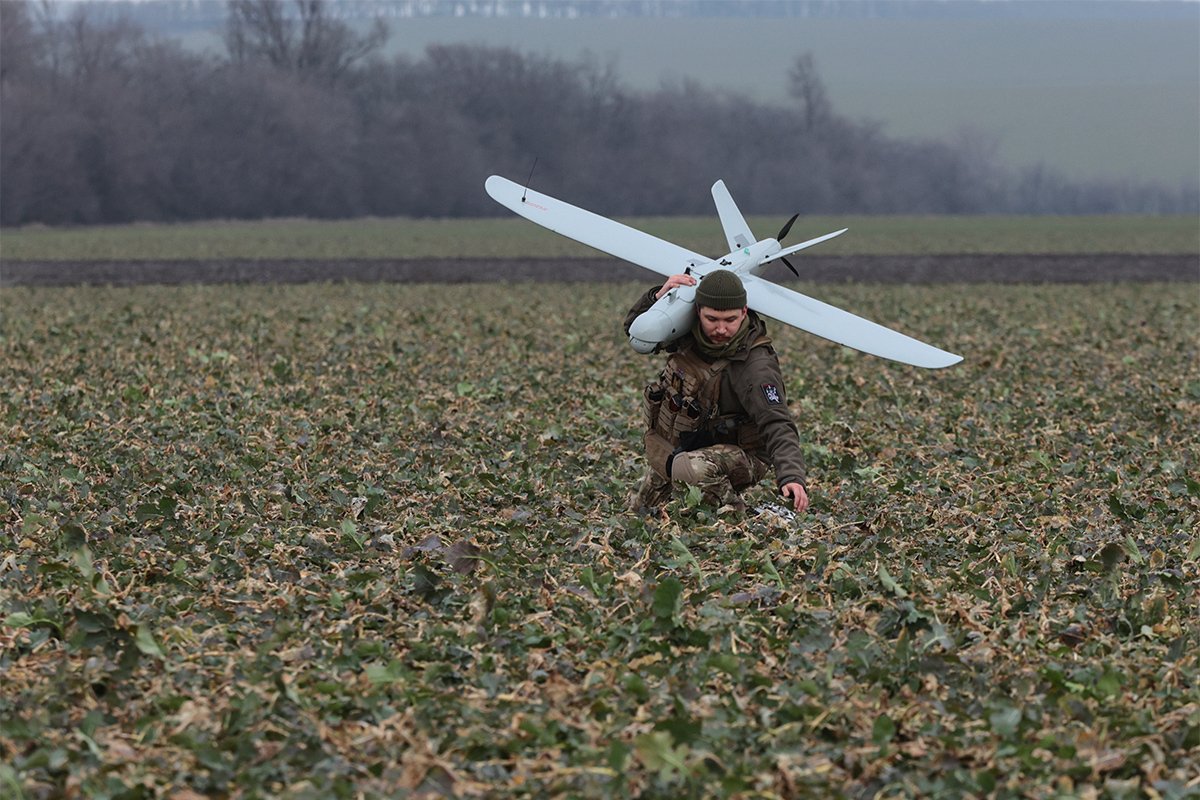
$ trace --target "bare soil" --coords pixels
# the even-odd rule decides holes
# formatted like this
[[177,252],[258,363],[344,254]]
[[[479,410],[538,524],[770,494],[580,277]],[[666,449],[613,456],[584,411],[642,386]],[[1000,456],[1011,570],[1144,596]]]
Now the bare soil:
[[[481,282],[603,282],[654,281],[654,276],[645,270],[611,258],[585,259],[486,259],[309,261],[305,260],[147,261],[42,262],[32,261],[0,262],[0,286],[140,285],[342,282],[476,283]],[[1200,282],[1200,259],[1193,255],[1092,255],[813,256],[795,259],[803,281],[821,283],[1081,283],[1104,282]],[[781,265],[774,265],[766,276],[783,283],[797,280]]]

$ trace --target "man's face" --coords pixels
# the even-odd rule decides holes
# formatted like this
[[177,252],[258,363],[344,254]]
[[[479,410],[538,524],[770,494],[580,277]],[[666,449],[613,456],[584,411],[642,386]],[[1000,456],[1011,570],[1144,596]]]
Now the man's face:
[[698,313],[702,332],[713,344],[722,344],[729,341],[739,330],[747,317],[748,311],[746,307],[730,310],[718,310],[706,307],[701,307]]

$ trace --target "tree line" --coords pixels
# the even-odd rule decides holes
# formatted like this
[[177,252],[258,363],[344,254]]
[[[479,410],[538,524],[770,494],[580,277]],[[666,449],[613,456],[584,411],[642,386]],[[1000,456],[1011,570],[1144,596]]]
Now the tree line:
[[1189,213],[1200,208],[1197,190],[1127,182],[1075,182],[1044,166],[1013,170],[998,164],[995,143],[976,133],[942,141],[889,138],[876,123],[849,119],[835,111],[811,54],[798,53],[787,76],[792,104],[766,105],[684,80],[650,92],[634,92],[620,83],[612,66],[587,57],[571,61],[483,46],[432,46],[419,58],[380,56],[389,32],[381,21],[363,31],[333,18],[323,0],[233,0],[227,4],[224,53],[193,53],[174,40],[153,37],[126,18],[96,18],[83,7],[60,17],[41,4],[0,1],[0,226],[283,217],[344,218],[369,215],[428,217],[487,216],[502,212],[481,189],[486,176],[495,172],[523,182],[537,159],[531,185],[609,214],[710,214],[709,185],[723,177],[749,213]]

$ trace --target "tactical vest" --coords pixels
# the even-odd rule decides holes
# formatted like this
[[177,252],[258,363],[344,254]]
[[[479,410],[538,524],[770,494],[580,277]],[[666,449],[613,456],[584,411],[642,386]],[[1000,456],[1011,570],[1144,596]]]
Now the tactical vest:
[[[718,443],[735,443],[747,449],[755,449],[762,444],[757,429],[748,418],[719,414],[719,405],[721,376],[730,361],[722,359],[709,363],[700,356],[696,348],[689,348],[671,354],[657,380],[646,386],[643,399],[643,420],[647,434],[656,434],[676,451],[696,449]],[[761,336],[751,344],[751,348],[770,344],[769,336]]]

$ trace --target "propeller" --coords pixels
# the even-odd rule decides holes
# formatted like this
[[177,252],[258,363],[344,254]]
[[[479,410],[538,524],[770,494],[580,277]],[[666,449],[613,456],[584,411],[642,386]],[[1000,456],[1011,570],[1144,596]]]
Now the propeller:
[[[777,235],[776,240],[781,243],[788,233],[794,223],[799,218],[799,212],[790,218]],[[788,261],[786,257],[779,259],[791,270],[796,277],[800,277],[798,272],[794,266]]]

